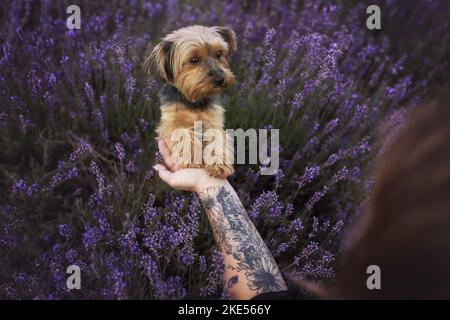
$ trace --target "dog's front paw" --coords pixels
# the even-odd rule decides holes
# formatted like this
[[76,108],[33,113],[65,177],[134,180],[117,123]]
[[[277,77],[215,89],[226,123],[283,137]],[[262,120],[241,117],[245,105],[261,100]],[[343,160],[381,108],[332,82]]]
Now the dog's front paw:
[[207,165],[205,168],[212,176],[217,178],[224,179],[233,174],[234,173],[234,169],[233,165],[229,164],[214,164],[212,165]]

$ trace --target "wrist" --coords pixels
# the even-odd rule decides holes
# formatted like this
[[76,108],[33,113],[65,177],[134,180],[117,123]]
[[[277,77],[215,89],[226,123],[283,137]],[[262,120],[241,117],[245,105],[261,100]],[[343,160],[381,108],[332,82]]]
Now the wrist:
[[204,190],[208,188],[213,187],[223,186],[227,184],[228,183],[226,179],[221,179],[210,176],[207,172],[204,176],[200,177],[200,178],[196,186],[194,191],[198,193],[200,193]]

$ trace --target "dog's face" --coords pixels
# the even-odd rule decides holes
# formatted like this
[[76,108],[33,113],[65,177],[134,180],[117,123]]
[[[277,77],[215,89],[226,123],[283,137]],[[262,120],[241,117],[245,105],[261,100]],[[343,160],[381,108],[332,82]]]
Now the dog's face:
[[194,102],[206,97],[218,94],[225,88],[234,83],[234,76],[229,68],[228,61],[231,55],[236,51],[237,45],[234,31],[226,27],[215,27],[191,26],[180,29],[169,34],[155,47],[145,62],[147,70],[162,81],[174,85],[189,101]]

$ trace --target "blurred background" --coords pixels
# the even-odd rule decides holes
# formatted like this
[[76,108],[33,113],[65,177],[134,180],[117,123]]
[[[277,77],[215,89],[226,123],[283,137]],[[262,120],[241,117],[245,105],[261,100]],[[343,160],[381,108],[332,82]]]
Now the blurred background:
[[[362,214],[374,181],[372,169],[387,142],[404,123],[406,110],[416,107],[449,79],[450,29],[449,1],[330,1],[314,0],[215,1],[203,0],[181,1],[93,1],[3,0],[0,11],[0,299],[178,299],[182,298],[227,299],[222,286],[222,263],[197,195],[171,190],[155,177],[152,165],[158,161],[154,132],[159,116],[157,92],[161,85],[143,73],[142,63],[148,48],[168,32],[192,24],[231,26],[237,34],[238,50],[230,62],[238,83],[224,94],[227,128],[280,128],[280,169],[275,176],[261,176],[257,165],[240,165],[230,180],[284,273],[295,279],[309,279],[321,284],[334,278],[340,267],[340,258],[347,247],[342,240],[353,220]],[[82,289],[69,291],[66,286],[66,268],[73,264],[80,266],[82,273]],[[67,30],[66,7],[75,3],[81,8],[81,30]],[[371,3],[381,7],[381,30],[368,30],[366,8]]]

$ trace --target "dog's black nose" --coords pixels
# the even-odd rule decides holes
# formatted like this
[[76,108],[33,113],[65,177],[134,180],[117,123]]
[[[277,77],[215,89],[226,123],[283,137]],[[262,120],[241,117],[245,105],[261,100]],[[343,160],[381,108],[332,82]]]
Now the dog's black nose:
[[214,83],[218,86],[223,85],[224,81],[224,77],[218,77],[214,79]]

